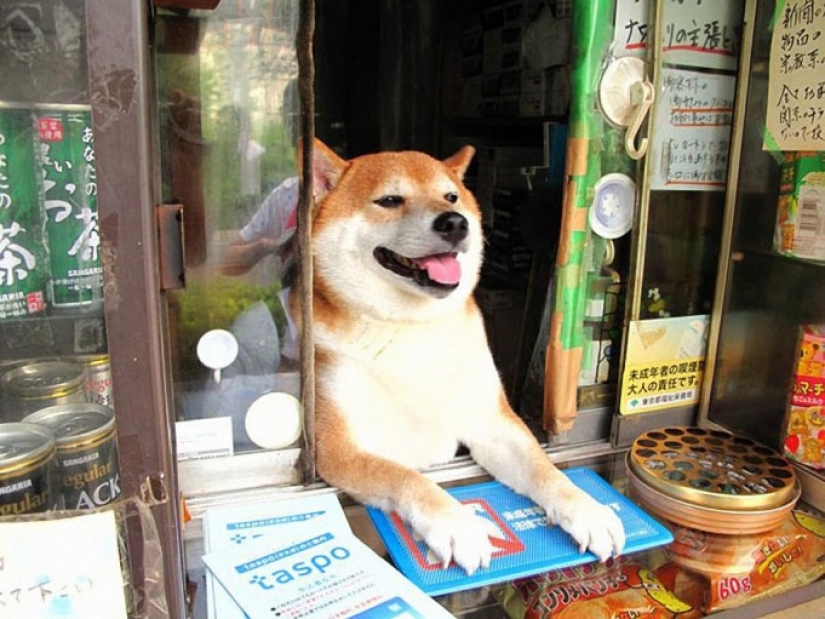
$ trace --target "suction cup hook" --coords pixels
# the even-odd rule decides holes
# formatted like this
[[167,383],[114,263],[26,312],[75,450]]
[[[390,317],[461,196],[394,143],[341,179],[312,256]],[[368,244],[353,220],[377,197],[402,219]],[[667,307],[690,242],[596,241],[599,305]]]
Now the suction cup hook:
[[608,65],[602,77],[599,88],[599,101],[601,110],[609,121],[618,127],[627,127],[625,138],[625,148],[628,155],[635,160],[641,159],[647,151],[649,141],[644,137],[636,146],[637,135],[654,100],[654,89],[647,77],[644,63],[641,59],[633,57],[623,57],[615,60]]
[[221,370],[232,364],[238,356],[239,348],[237,340],[231,332],[220,329],[214,329],[205,333],[198,342],[196,350],[198,358],[203,365],[213,370],[213,376],[216,383],[220,383]]
[[636,197],[636,186],[634,181],[626,175],[619,173],[612,173],[602,177],[596,184],[594,190],[594,197],[588,215],[588,219],[592,230],[604,239],[616,239],[627,233],[632,226]]

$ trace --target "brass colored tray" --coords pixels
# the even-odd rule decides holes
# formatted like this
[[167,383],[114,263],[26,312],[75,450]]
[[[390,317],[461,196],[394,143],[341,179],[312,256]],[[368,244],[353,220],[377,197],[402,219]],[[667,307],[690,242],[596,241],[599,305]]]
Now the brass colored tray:
[[628,495],[642,507],[655,516],[673,524],[709,533],[737,536],[758,534],[772,530],[781,524],[793,508],[801,494],[801,490],[797,484],[786,503],[775,508],[747,511],[716,509],[693,504],[664,494],[645,483],[631,470],[628,463]]
[[746,438],[721,431],[682,426],[663,428],[647,432],[635,440],[628,454],[628,469],[648,486],[661,493],[689,504],[713,509],[743,512],[758,510],[768,510],[785,506],[798,491],[796,476],[791,463],[774,450]]

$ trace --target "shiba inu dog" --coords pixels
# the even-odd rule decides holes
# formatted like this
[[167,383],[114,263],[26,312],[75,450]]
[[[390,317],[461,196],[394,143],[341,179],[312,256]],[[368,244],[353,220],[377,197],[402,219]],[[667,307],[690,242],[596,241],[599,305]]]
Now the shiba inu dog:
[[546,509],[548,521],[559,525],[573,537],[582,552],[587,548],[603,560],[622,551],[625,539],[623,527],[615,513],[575,487],[551,462],[536,439],[509,406],[488,347],[482,317],[472,295],[479,276],[484,244],[478,204],[461,180],[475,152],[467,146],[442,162],[420,152],[385,152],[344,160],[316,139],[313,160],[313,179],[316,202],[312,236],[314,295],[313,310],[316,353],[316,422],[317,468],[322,479],[360,501],[399,514],[447,566],[452,560],[469,573],[488,566],[494,549],[488,536],[487,521],[465,508],[419,470],[451,459],[462,444],[491,475]]

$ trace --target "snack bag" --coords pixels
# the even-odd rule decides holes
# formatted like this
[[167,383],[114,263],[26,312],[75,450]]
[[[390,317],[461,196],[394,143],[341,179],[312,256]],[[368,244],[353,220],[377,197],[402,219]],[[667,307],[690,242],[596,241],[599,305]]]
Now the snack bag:
[[818,261],[825,261],[825,155],[821,152],[786,152],[780,170],[780,184],[777,217],[774,238],[774,249],[779,253],[787,256]]
[[790,394],[782,431],[784,456],[811,467],[821,469],[825,466],[825,324],[801,325],[797,345],[797,359],[792,378]]
[[657,580],[652,573],[634,561],[620,557],[604,564],[596,562],[576,567],[555,570],[536,576],[515,581],[496,590],[494,594],[511,619],[614,619],[628,617],[643,619],[693,619],[702,615],[678,599]]
[[663,555],[664,562],[654,570],[657,579],[679,598],[706,613],[731,608],[807,584],[825,574],[825,518],[795,509],[780,526],[770,532],[752,535],[718,535],[666,523],[676,538]]

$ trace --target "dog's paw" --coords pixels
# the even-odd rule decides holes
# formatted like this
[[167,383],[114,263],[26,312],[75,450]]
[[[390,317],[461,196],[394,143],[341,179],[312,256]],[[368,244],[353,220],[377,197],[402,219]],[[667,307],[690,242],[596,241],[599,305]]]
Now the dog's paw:
[[415,527],[415,530],[446,569],[453,561],[470,575],[480,568],[488,568],[495,549],[489,538],[502,536],[497,527],[492,521],[476,514],[472,505],[457,505],[447,513],[436,515],[429,515],[424,522]]
[[626,542],[624,527],[616,513],[609,507],[601,504],[588,495],[582,493],[571,500],[564,501],[561,505],[555,505],[553,510],[548,512],[549,519],[567,532],[578,543],[580,553],[588,550],[598,557],[601,561],[605,561],[612,556],[620,555]]

